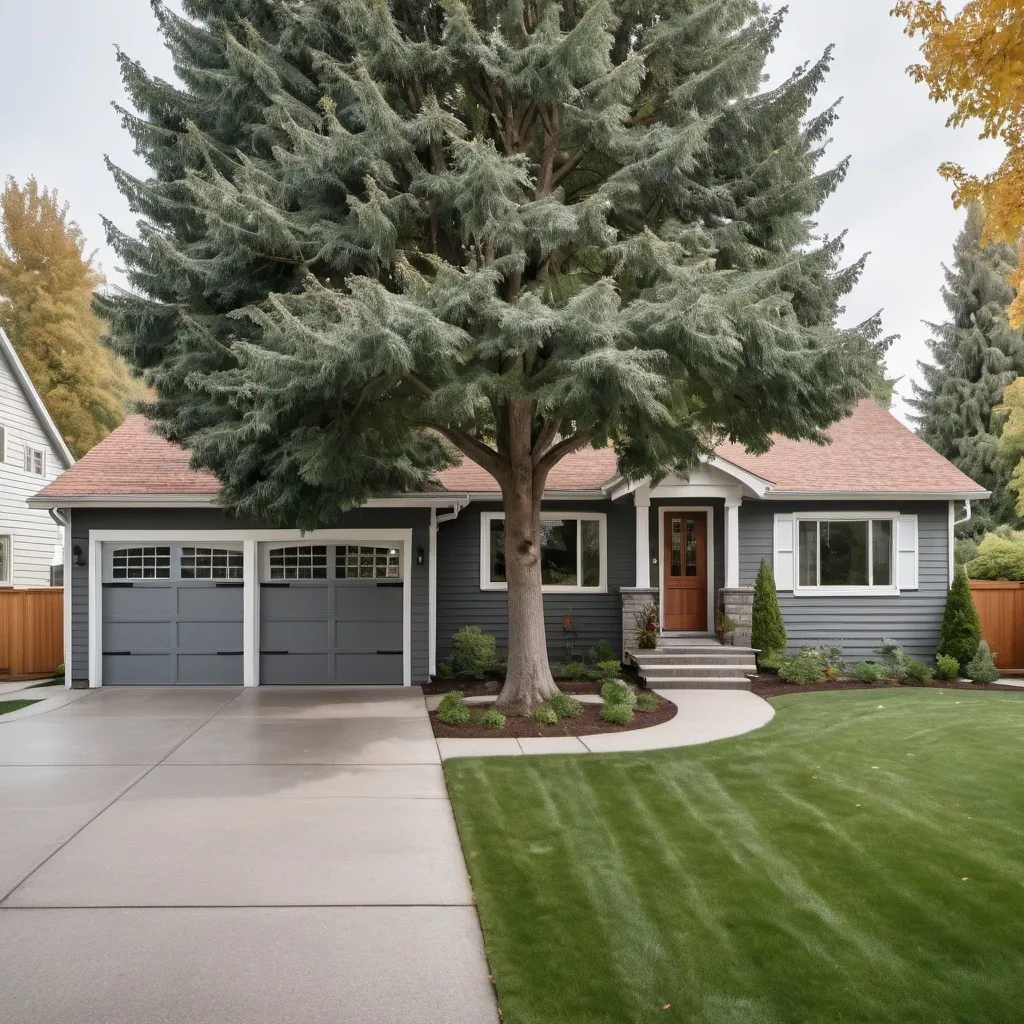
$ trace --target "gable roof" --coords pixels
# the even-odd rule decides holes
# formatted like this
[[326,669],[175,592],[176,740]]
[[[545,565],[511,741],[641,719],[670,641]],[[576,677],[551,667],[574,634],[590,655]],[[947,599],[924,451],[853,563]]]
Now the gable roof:
[[47,437],[55,454],[59,457],[66,468],[73,466],[75,461],[62,436],[30,379],[14,348],[13,344],[1,327],[0,329],[0,357],[4,358],[10,367],[11,373],[36,417],[37,421]]
[[[893,495],[928,498],[987,498],[988,493],[872,400],[862,400],[851,416],[829,428],[830,446],[776,437],[774,447],[765,455],[752,455],[739,444],[723,444],[717,451],[715,465],[728,471],[730,465],[767,483],[767,497]],[[144,416],[131,416],[70,469],[29,500],[37,508],[65,503],[98,505],[119,503],[196,505],[215,503],[219,485],[213,473],[189,467],[189,452],[153,433]],[[585,449],[565,457],[548,478],[548,493],[602,494],[617,478],[614,452],[607,449]],[[496,480],[467,459],[462,464],[439,473],[440,490],[430,493],[435,498],[444,494],[498,496]]]

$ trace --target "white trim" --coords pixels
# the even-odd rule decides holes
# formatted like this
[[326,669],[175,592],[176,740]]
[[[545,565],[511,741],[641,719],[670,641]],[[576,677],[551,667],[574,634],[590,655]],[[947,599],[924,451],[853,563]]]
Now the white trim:
[[[718,497],[730,497],[736,491],[727,485],[675,485],[650,487],[650,478],[642,478],[628,481],[618,474],[603,487],[603,496],[616,500],[642,487],[648,487],[653,497],[689,497],[690,493],[682,493],[689,489],[694,496],[699,491],[701,496]],[[700,457],[698,464],[712,468],[735,480],[737,484],[748,488],[754,497],[765,497],[775,484],[744,469],[716,455]],[[714,487],[719,486],[724,493],[716,493]],[[671,493],[673,489],[680,493]]]
[[432,505],[430,512],[428,561],[428,674],[433,677],[436,673],[437,619],[437,510]]
[[635,517],[635,586],[640,589],[650,588],[651,582],[650,533],[650,499],[649,488],[643,484],[634,491]]
[[[289,542],[312,543],[332,543],[380,541],[394,542],[403,546],[403,685],[411,686],[412,638],[411,608],[412,582],[412,528],[392,529],[354,529],[311,531],[285,530],[91,530],[89,534],[89,686],[102,686],[102,604],[103,544],[143,542],[171,544],[242,542],[247,554],[249,544]],[[244,594],[243,599],[245,614],[243,625],[243,680],[246,685],[259,685],[258,648],[258,595]],[[243,588],[249,583],[249,557],[245,561]],[[260,559],[254,555],[251,560],[256,567]]]
[[731,476],[746,486],[759,497],[763,497],[775,487],[774,483],[766,478],[761,477],[734,464],[716,454],[705,460],[706,464]]
[[986,499],[991,496],[991,492],[979,489],[972,491],[953,491],[930,492],[898,491],[770,491],[764,495],[764,500],[777,501],[817,501],[824,502],[853,500],[862,501],[923,501],[972,500]]
[[707,625],[705,630],[689,632],[702,633],[715,632],[714,599],[715,564],[714,557],[714,506],[661,506],[656,508],[658,516],[659,615],[660,625],[664,628],[664,588],[665,568],[663,563],[664,557],[664,525],[666,513],[685,512],[705,512],[707,520],[706,562],[707,604]]
[[13,529],[4,528],[3,532],[0,532],[0,537],[6,537],[9,541],[8,564],[8,577],[5,579],[0,579],[0,588],[13,588],[14,584],[14,567],[15,537]]
[[725,566],[724,585],[728,588],[739,588],[739,508],[740,502],[727,500],[725,504],[724,514],[725,522]]
[[[901,514],[897,511],[856,511],[850,510],[836,511],[825,510],[792,512],[793,551],[793,582],[792,593],[796,596],[858,596],[863,597],[890,596],[899,595],[899,535]],[[885,520],[891,523],[890,573],[892,581],[891,585],[881,586],[868,585],[862,586],[845,585],[841,586],[805,586],[800,584],[799,523],[805,522],[838,521],[862,521]],[[867,558],[869,573],[873,571],[872,547],[873,543],[873,532],[869,526],[868,537]],[[820,576],[820,534],[818,567]]]
[[63,512],[63,516],[65,520],[63,554],[64,561],[63,568],[63,627],[64,631],[63,642],[65,677],[65,687],[70,688],[72,684],[73,672],[72,666],[73,656],[72,633],[73,626],[72,613],[72,583],[73,571],[72,534],[71,521],[67,513]]
[[951,499],[948,504],[948,587],[952,586],[955,571],[954,554],[954,547],[955,539],[954,534],[955,512],[954,506],[955,502]]
[[[599,546],[600,570],[599,585],[595,587],[552,585],[542,585],[543,593],[568,594],[607,594],[607,514],[602,512],[580,512],[569,510],[547,510],[541,511],[540,520],[557,520],[574,519],[578,521],[597,521],[599,525]],[[489,547],[490,523],[495,520],[505,520],[505,511],[483,511],[480,515],[480,589],[484,591],[508,591],[508,582],[491,582],[490,577],[490,554]],[[577,531],[577,580],[582,575],[582,547]]]
[[259,644],[260,600],[258,542],[253,539],[248,539],[243,542],[243,685],[247,687],[258,686],[260,669]]

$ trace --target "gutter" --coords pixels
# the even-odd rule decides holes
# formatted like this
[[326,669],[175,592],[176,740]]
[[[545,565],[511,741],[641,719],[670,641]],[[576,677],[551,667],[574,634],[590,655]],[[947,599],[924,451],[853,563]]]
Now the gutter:
[[953,527],[967,522],[971,519],[972,515],[971,499],[965,499],[965,515],[963,519],[955,520],[952,523]]

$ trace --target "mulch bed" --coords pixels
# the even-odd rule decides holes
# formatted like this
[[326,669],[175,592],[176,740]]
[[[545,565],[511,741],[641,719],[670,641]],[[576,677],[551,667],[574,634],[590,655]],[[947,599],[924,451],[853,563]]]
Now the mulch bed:
[[[477,682],[468,682],[453,680],[444,680],[421,685],[424,694],[443,694],[457,689],[468,696],[496,695],[501,691],[502,683],[497,681]],[[600,684],[588,681],[568,681],[556,680],[556,684],[561,692],[571,694],[600,694]]]
[[794,693],[802,693],[841,690],[851,690],[909,688],[959,689],[981,691],[1015,692],[1024,695],[1024,688],[994,684],[977,684],[961,681],[933,681],[900,683],[890,680],[884,680],[874,684],[866,684],[856,680],[839,680],[803,685],[786,683],[774,675],[762,675],[751,677],[751,691],[760,697],[765,698]]
[[[435,738],[486,738],[491,739],[506,738],[580,736],[634,730],[661,724],[673,718],[677,712],[677,707],[672,701],[662,698],[659,707],[650,711],[635,711],[634,718],[628,725],[618,725],[607,721],[600,717],[600,704],[584,703],[584,714],[576,718],[563,718],[555,725],[542,725],[529,718],[508,716],[504,728],[498,729],[475,722],[475,717],[491,704],[469,705],[474,714],[474,721],[458,726],[449,726],[437,720],[436,711],[429,712]],[[560,683],[563,692],[570,692]],[[572,692],[589,692],[577,690]]]

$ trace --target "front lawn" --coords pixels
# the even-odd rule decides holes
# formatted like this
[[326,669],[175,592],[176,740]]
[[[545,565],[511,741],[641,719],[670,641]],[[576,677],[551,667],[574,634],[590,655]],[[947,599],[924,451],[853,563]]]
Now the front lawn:
[[19,710],[23,708],[39,702],[38,700],[11,700],[7,701],[0,701],[0,715],[2,715]]
[[883,689],[776,697],[776,719],[754,734],[702,746],[638,754],[455,759],[445,767],[506,1024],[583,1024],[675,1021],[690,1024],[1010,1024],[1024,1016],[1024,694]]

